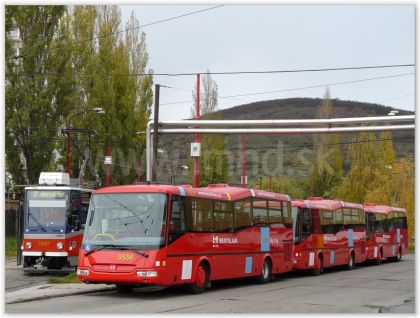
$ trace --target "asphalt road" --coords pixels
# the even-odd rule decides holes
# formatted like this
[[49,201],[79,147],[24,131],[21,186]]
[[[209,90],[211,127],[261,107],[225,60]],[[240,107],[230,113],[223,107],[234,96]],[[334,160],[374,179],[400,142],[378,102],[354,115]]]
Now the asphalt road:
[[171,288],[159,290],[141,289],[129,294],[120,294],[114,291],[49,299],[6,305],[5,309],[6,313],[53,313],[76,314],[101,313],[120,314],[129,313],[133,314],[156,313],[278,313],[375,313],[380,312],[415,313],[415,269],[414,254],[405,255],[401,263],[387,262],[379,266],[371,265],[362,265],[351,271],[340,269],[329,270],[320,276],[316,277],[300,273],[291,273],[277,277],[275,281],[261,286],[249,281],[233,281],[215,282],[209,290],[199,295],[190,295],[178,288]]

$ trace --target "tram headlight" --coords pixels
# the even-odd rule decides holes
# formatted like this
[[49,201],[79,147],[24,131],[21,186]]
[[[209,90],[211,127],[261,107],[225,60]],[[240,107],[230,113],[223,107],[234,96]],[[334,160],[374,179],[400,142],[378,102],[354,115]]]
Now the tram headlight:
[[63,247],[63,243],[62,242],[58,242],[56,246],[57,246],[57,249],[61,250]]
[[27,250],[28,249],[31,249],[32,247],[32,243],[30,242],[26,242],[25,246]]
[[157,276],[157,271],[137,271],[137,277],[157,277],[158,275]]

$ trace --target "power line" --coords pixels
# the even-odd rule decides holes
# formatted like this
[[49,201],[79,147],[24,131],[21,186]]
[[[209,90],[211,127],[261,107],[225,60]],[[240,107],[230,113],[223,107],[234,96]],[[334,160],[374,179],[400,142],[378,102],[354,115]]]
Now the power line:
[[[377,77],[360,79],[356,80],[339,82],[332,83],[328,83],[296,88],[287,89],[283,90],[279,90],[260,92],[246,94],[242,94],[217,97],[221,99],[226,99],[239,97],[250,96],[269,94],[275,93],[279,93],[293,91],[309,89],[314,88],[318,88],[328,86],[332,86],[341,85],[360,82],[375,80],[382,79],[412,75],[415,73],[414,72],[408,73],[392,75]],[[191,99],[187,101],[183,101],[164,103],[159,104],[162,105],[169,105],[176,104],[191,103]],[[200,98],[200,101],[209,99],[207,98]]]
[[89,74],[67,73],[44,73],[40,72],[30,73],[6,73],[6,76],[32,77],[39,76],[78,77],[108,77],[119,76],[123,77],[142,76],[167,76],[171,77],[184,76],[196,76],[197,74],[206,75],[223,75],[266,74],[296,73],[313,72],[343,71],[348,70],[377,69],[387,68],[408,67],[416,66],[413,64],[396,64],[392,65],[364,66],[331,68],[309,69],[285,70],[277,70],[255,71],[235,71],[213,72],[204,72],[182,73],[122,73],[100,74]]
[[401,96],[396,97],[381,101],[378,103],[382,103],[395,100],[398,99],[400,99],[405,97],[414,95],[414,93],[408,93],[410,94],[406,94]]
[[[170,21],[184,17],[196,14],[215,9],[225,6],[223,5],[218,5],[216,6],[196,11],[191,12],[184,14],[168,18],[141,25],[134,27],[124,29],[113,32],[106,34],[80,40],[73,43],[71,44],[78,44],[80,43],[92,41],[101,38],[107,37],[128,31],[146,27],[157,24]],[[62,46],[63,47],[59,47],[48,49],[47,52],[52,51],[64,49],[68,49],[67,45],[66,47]],[[15,57],[11,57],[8,59],[15,59],[24,57],[27,55],[20,55],[22,56]]]

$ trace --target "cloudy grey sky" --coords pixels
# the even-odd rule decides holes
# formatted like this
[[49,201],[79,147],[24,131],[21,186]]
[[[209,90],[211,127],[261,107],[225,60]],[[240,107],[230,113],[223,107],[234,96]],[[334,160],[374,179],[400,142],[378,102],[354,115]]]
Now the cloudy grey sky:
[[[143,28],[150,57],[149,67],[156,73],[195,73],[209,70],[213,72],[262,71],[309,69],[406,64],[415,64],[415,5],[227,5],[211,10]],[[414,67],[395,68],[304,73],[221,75],[213,75],[219,87],[219,108],[227,108],[256,101],[295,97],[322,97],[327,84],[398,75],[394,77],[330,86],[332,98],[377,103],[408,110],[415,110],[415,82]],[[189,118],[192,101],[191,93],[196,81],[195,76],[178,77],[155,77],[155,83],[172,87],[161,89],[161,120]],[[142,25],[215,6],[218,4],[202,5],[163,5],[120,5],[123,21],[127,20],[132,10]],[[258,93],[303,88],[310,86],[320,87],[265,94]],[[245,94],[253,95],[230,98],[223,97]]]

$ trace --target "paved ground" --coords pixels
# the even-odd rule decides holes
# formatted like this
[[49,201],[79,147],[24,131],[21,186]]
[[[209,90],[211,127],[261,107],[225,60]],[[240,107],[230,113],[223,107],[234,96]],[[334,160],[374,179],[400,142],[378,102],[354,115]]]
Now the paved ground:
[[398,263],[388,262],[379,266],[365,265],[351,271],[340,270],[331,270],[318,277],[296,273],[292,273],[278,277],[275,281],[265,285],[261,285],[237,280],[213,283],[212,288],[200,295],[188,295],[182,289],[174,288],[159,290],[140,289],[130,294],[119,294],[114,290],[33,301],[22,303],[6,304],[5,309],[6,313],[62,313],[66,314],[75,313],[111,313],[115,314],[132,313],[376,313],[380,312],[409,313],[415,313],[415,272],[414,253],[404,257],[403,261]]
[[22,266],[16,266],[16,258],[6,258],[5,265],[5,289],[6,293],[37,285],[44,284],[48,281],[49,275],[27,275],[23,273]]

